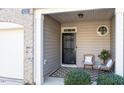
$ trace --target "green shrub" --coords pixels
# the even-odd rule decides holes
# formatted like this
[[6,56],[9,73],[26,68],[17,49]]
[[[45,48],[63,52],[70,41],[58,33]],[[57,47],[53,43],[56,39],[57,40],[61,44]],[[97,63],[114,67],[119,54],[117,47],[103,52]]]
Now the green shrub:
[[66,76],[64,80],[64,84],[67,85],[87,85],[91,84],[91,82],[90,75],[85,71],[77,69],[70,71]]
[[124,85],[124,78],[118,75],[114,74],[105,74],[98,76],[97,83],[97,85]]

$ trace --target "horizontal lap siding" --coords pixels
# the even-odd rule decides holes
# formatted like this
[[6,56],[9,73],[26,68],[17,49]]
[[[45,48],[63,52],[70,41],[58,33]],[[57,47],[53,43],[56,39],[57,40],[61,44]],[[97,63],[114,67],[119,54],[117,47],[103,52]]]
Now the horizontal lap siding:
[[77,66],[79,67],[83,67],[83,62],[82,64],[84,54],[93,54],[95,55],[95,59],[97,62],[101,62],[100,61],[98,57],[98,54],[104,49],[110,50],[110,34],[105,37],[102,37],[98,36],[97,31],[98,26],[101,25],[107,25],[110,29],[110,21],[90,21],[86,22],[80,22],[66,23],[62,24],[62,27],[77,27],[77,38],[76,36],[77,40],[77,59],[76,57],[77,62]]
[[111,39],[111,47],[112,59],[115,60],[115,15],[112,19],[112,26]]
[[45,16],[44,21],[44,60],[47,60],[46,65],[45,63],[43,68],[44,68],[43,74],[44,72],[44,76],[46,76],[50,73],[54,71],[60,67],[60,34],[61,30],[60,32],[61,27],[60,23],[56,21],[50,17],[49,16]]

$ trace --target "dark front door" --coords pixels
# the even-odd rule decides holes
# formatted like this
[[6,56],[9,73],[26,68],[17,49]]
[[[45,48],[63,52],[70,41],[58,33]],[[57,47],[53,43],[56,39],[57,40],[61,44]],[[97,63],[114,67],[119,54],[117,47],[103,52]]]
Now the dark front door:
[[75,48],[76,42],[76,37],[75,33],[63,33],[62,36],[62,63],[65,64],[76,64],[76,49],[75,51],[76,46]]

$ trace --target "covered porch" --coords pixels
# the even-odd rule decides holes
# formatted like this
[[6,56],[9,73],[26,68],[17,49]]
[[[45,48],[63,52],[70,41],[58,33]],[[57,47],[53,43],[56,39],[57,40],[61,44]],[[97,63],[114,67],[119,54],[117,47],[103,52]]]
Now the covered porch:
[[[74,11],[49,13],[45,13],[41,16],[40,16],[43,23],[42,29],[43,33],[42,32],[43,37],[42,38],[43,48],[40,49],[44,50],[42,52],[42,57],[43,57],[41,65],[42,65],[41,69],[42,71],[40,72],[42,77],[42,82],[44,82],[49,76],[53,76],[58,71],[56,70],[61,71],[61,69],[68,67],[71,68],[79,68],[83,69],[84,65],[83,62],[85,53],[86,54],[93,54],[95,57],[95,63],[93,66],[93,70],[88,70],[91,74],[96,73],[93,75],[98,75],[98,65],[102,63],[102,61],[98,56],[103,49],[105,49],[109,51],[113,60],[116,62],[117,58],[117,51],[116,53],[114,52],[118,50],[116,48],[118,47],[115,39],[116,35],[116,31],[115,24],[117,27],[117,24],[115,22],[116,18],[115,14],[115,10],[114,8],[111,8],[107,9],[93,9]],[[66,34],[62,32],[65,31],[62,29],[67,28],[72,29],[70,28],[75,28],[74,37],[71,37],[75,39],[72,46],[71,44],[70,47],[73,46],[73,50],[75,54],[73,54],[73,62],[69,62],[69,57],[72,53],[73,52],[66,52],[64,56],[63,53],[64,51],[63,46],[64,42],[63,41],[63,35]],[[102,25],[107,26],[108,30],[109,28],[109,33],[105,36],[100,36],[97,32],[99,26],[101,26]],[[117,66],[115,62],[115,73],[117,70]],[[62,62],[65,61],[64,59],[68,60],[67,62]],[[70,46],[67,44],[66,42],[66,46]],[[63,58],[63,57],[67,57],[68,58]],[[66,35],[68,33],[67,31]],[[75,59],[75,63],[74,61]]]

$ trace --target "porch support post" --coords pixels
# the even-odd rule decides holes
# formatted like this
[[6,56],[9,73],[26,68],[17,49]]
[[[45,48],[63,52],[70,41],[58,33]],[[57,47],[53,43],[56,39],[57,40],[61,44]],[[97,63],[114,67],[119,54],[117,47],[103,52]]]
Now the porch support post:
[[34,19],[34,83],[35,81],[36,85],[40,85],[43,84],[44,79],[43,76],[43,24],[44,16],[43,16],[40,14],[35,14]]
[[124,58],[123,60],[124,54],[123,56],[124,50],[123,51],[124,48],[123,46],[124,42],[124,37],[123,39],[124,33],[124,10],[122,9],[116,9],[116,13],[115,17],[116,15],[115,21],[116,19],[115,24],[115,73],[121,76],[124,76]]

